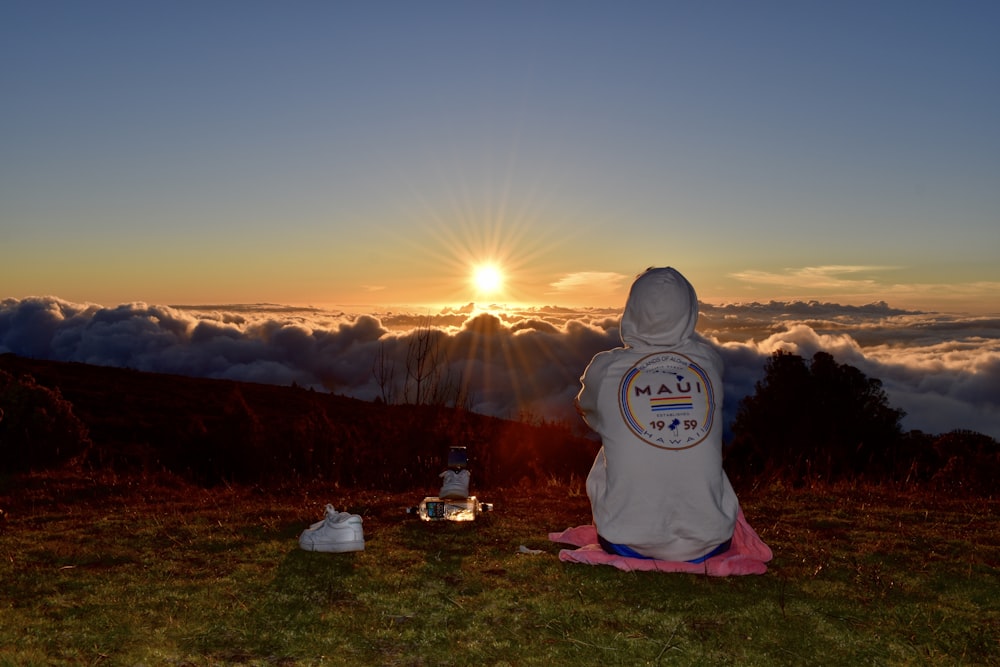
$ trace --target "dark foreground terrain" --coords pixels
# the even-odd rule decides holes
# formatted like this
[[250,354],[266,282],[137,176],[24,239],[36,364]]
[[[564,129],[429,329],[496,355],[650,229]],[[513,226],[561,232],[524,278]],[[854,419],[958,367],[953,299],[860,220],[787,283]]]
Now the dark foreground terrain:
[[[721,579],[696,575],[623,572],[609,567],[562,563],[546,534],[589,520],[588,503],[579,480],[474,490],[497,509],[469,524],[428,524],[407,516],[404,509],[436,486],[397,492],[339,487],[319,482],[266,487],[225,484],[206,489],[167,474],[139,475],[65,470],[4,477],[0,482],[0,500],[8,515],[0,540],[0,665],[859,665],[992,665],[1000,652],[1000,509],[995,501],[897,492],[883,487],[760,488],[741,497],[747,517],[776,554],[765,575]],[[366,551],[343,554],[310,553],[298,549],[298,532],[320,516],[325,502],[363,516]]]

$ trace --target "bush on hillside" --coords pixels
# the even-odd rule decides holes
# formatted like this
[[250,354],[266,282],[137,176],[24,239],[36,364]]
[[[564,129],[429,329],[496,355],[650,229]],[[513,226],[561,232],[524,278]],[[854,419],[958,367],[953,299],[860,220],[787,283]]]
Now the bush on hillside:
[[72,405],[62,397],[58,389],[53,390],[39,385],[33,377],[26,375],[18,378],[0,369],[0,470],[15,472],[47,468],[64,463],[83,453],[91,445],[86,426],[73,414]]
[[936,438],[933,444],[933,451],[938,460],[944,462],[930,477],[930,483],[933,489],[960,495],[968,494],[986,496],[995,494],[997,481],[1000,477],[1000,446],[995,439],[985,435],[965,430],[957,430]]

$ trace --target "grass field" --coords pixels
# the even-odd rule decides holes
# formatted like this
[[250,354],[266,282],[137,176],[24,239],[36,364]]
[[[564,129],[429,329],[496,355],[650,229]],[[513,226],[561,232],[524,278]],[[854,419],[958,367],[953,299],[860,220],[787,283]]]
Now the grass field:
[[[497,510],[470,524],[427,524],[408,517],[403,510],[434,488],[403,495],[314,487],[275,489],[191,487],[173,479],[50,473],[0,480],[0,504],[9,514],[0,539],[0,665],[963,665],[1000,664],[1000,522],[998,502],[895,493],[879,488],[761,489],[741,496],[748,520],[776,553],[767,575],[729,578],[619,571],[609,567],[561,563],[546,534],[588,521],[588,504],[580,482],[480,492]],[[321,517],[325,503],[363,515],[367,550],[346,555],[301,552],[296,537],[305,526]],[[521,544],[542,554],[519,554]]]

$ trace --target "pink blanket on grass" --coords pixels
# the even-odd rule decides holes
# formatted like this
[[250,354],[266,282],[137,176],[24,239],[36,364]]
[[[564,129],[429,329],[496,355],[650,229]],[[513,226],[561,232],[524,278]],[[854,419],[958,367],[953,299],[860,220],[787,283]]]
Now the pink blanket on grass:
[[764,543],[746,521],[740,508],[730,550],[697,564],[683,562],[632,558],[606,553],[599,544],[596,527],[591,524],[548,534],[552,542],[576,545],[578,549],[562,549],[559,554],[560,561],[582,563],[594,565],[610,565],[625,571],[644,571],[679,572],[720,576],[763,574],[768,570],[765,564],[773,558],[772,550]]

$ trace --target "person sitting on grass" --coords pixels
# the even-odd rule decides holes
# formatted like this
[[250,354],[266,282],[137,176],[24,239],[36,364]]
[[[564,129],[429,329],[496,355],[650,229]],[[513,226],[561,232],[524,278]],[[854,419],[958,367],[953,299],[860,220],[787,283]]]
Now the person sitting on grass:
[[693,285],[674,268],[649,268],[632,283],[621,320],[621,336],[624,346],[596,354],[583,374],[575,405],[585,421],[603,441],[587,480],[587,490],[601,546],[610,553],[630,557],[699,563],[729,549],[739,509],[738,499],[722,466],[722,361],[715,349],[695,331],[699,305]]

